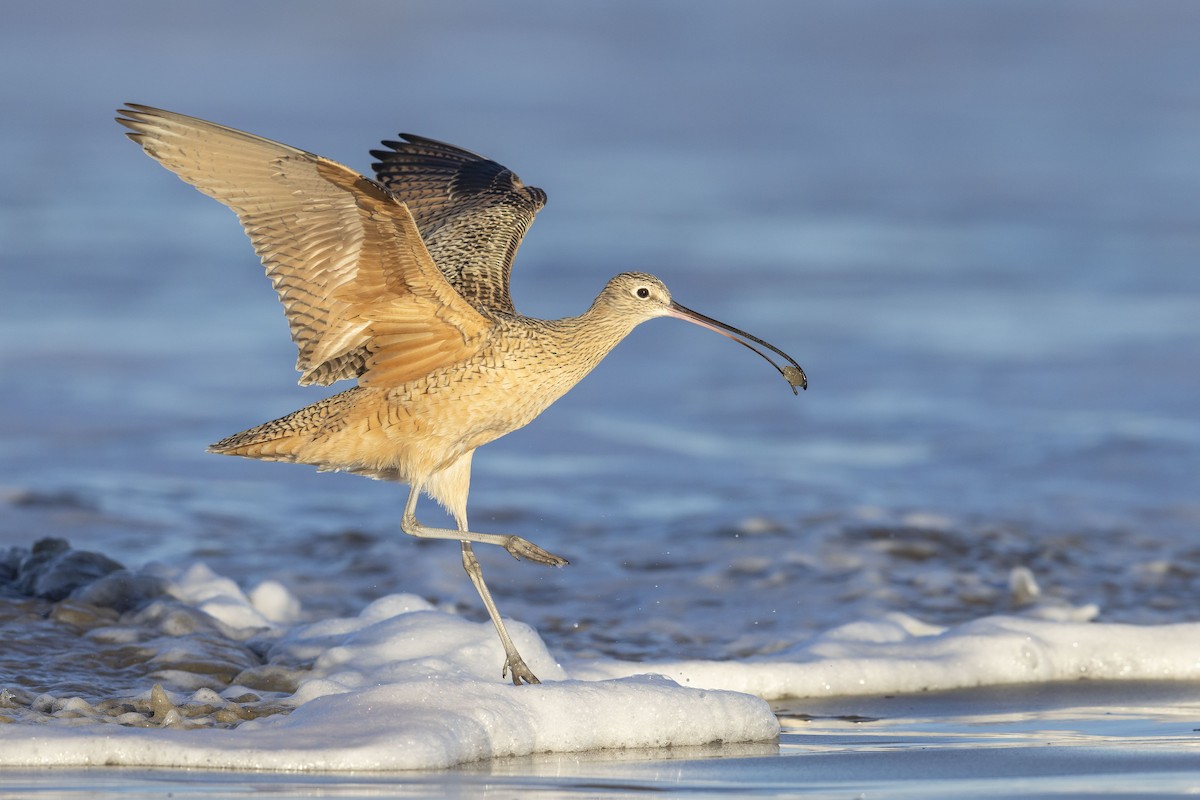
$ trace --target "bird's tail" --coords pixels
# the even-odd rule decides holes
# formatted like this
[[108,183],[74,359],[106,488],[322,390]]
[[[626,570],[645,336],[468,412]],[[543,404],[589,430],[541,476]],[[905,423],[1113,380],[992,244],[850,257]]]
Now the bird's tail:
[[326,429],[326,424],[334,414],[351,401],[356,388],[328,398],[287,415],[225,438],[209,446],[208,452],[225,455],[239,456],[263,460],[292,462],[297,461],[301,450]]

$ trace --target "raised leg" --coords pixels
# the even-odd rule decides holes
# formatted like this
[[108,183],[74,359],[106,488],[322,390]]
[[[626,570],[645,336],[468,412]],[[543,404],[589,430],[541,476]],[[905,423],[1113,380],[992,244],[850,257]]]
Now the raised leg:
[[465,526],[465,514],[455,513],[456,518],[460,518],[460,530],[425,527],[415,518],[415,509],[421,487],[413,486],[410,492],[401,523],[402,531],[409,535],[421,538],[445,539],[497,545],[503,547],[510,555],[519,560],[523,558],[549,566],[565,566],[568,561],[547,551],[519,536],[470,532]]

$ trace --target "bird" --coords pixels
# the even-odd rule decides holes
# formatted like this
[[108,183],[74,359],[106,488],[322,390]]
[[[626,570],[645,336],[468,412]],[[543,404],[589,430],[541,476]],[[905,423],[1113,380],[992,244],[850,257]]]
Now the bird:
[[[497,632],[506,657],[500,673],[516,685],[540,683],[511,640],[471,545],[499,545],[515,558],[557,567],[568,561],[517,535],[472,532],[466,514],[474,450],[529,423],[582,379],[641,322],[668,316],[709,328],[757,352],[781,373],[792,389],[807,388],[807,376],[793,358],[767,342],[677,303],[661,280],[645,272],[626,271],[610,279],[588,309],[577,316],[547,321],[522,315],[513,307],[508,282],[516,250],[548,196],[493,160],[437,140],[405,133],[372,152],[374,179],[315,154],[202,119],[128,102],[115,119],[152,159],[236,213],[282,303],[298,353],[296,365],[302,385],[355,381],[353,386],[289,414],[222,439],[209,447],[209,452],[269,461],[295,462],[409,485],[400,528],[411,537],[459,541],[463,565]],[[455,521],[454,529],[427,526],[416,519],[416,506],[422,493],[437,501]],[[764,349],[782,358],[782,367]]]

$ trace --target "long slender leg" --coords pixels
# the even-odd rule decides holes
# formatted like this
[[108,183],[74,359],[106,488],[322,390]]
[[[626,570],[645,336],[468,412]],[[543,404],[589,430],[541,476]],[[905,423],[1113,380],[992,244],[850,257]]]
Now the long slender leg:
[[[506,661],[502,671],[502,677],[508,676],[511,670],[511,679],[515,685],[540,683],[539,679],[535,676],[525,663],[507,631],[484,580],[481,568],[473,552],[470,541],[461,541],[463,566],[479,594],[497,631],[506,655]],[[465,531],[465,520],[461,524]]]
[[[455,531],[422,526],[415,518],[415,508],[421,489],[420,484],[411,487],[401,526],[406,534],[424,538],[457,539],[461,544],[463,566],[481,598],[499,636],[506,655],[501,677],[510,675],[515,685],[541,683],[527,666],[508,633],[484,579],[481,568],[470,544],[474,542],[500,545],[516,558],[525,557],[542,564],[561,566],[567,564],[566,560],[552,554],[520,537],[474,533],[469,530],[466,514],[466,483],[464,482],[450,505],[457,527]],[[469,468],[469,460],[461,466]]]
[[426,527],[417,521],[415,514],[415,508],[421,489],[420,485],[412,485],[400,527],[405,534],[421,538],[445,539],[490,544],[501,546],[516,559],[524,558],[534,562],[550,566],[563,566],[567,564],[567,560],[551,553],[519,536],[481,533],[472,532],[465,529],[465,514],[458,530]]

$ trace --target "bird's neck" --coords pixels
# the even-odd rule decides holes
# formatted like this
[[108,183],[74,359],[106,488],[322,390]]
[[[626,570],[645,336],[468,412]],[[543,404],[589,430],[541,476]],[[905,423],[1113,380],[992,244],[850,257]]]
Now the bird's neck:
[[590,373],[600,362],[635,326],[616,317],[611,310],[595,304],[581,315],[553,320],[539,320],[528,318],[514,318],[501,324],[502,333],[498,346],[505,351],[503,373],[509,382],[506,390],[516,394],[505,396],[516,428],[526,424]]
[[587,311],[573,319],[576,330],[575,335],[590,348],[598,353],[596,359],[597,363],[631,333],[641,321],[633,319],[627,315],[617,313],[599,298]]
[[548,323],[545,334],[549,340],[548,345],[559,357],[561,363],[571,371],[573,380],[578,381],[598,365],[600,361],[628,335],[636,325],[628,316],[618,315],[608,306],[598,301],[581,315],[559,319]]

